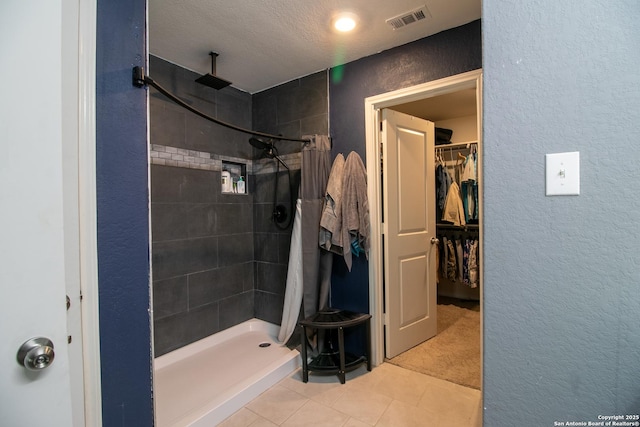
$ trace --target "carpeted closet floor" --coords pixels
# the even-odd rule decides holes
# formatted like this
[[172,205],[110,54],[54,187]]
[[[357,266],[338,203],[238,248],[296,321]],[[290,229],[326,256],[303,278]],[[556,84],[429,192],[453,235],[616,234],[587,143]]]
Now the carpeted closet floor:
[[476,301],[467,301],[443,297],[439,297],[437,309],[438,331],[435,337],[391,359],[385,360],[389,363],[411,370],[465,386],[480,389],[481,384],[480,365],[480,304]]

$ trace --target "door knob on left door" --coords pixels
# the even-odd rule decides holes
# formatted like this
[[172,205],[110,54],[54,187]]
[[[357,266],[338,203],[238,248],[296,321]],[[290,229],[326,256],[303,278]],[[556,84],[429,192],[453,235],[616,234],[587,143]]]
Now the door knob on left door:
[[53,343],[47,338],[40,337],[36,338],[33,338],[25,342],[20,348],[17,354],[17,360],[20,365],[31,371],[38,371],[46,368],[51,365],[55,356]]

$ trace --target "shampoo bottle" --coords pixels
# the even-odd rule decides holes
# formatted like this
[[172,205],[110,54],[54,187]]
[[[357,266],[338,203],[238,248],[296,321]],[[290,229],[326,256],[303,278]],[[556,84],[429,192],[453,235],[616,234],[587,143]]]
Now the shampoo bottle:
[[222,188],[222,192],[231,192],[232,190],[232,186],[230,172],[226,171],[222,171],[221,180]]
[[243,176],[240,176],[239,180],[237,182],[237,192],[241,194],[244,194],[245,192],[245,181],[243,180]]

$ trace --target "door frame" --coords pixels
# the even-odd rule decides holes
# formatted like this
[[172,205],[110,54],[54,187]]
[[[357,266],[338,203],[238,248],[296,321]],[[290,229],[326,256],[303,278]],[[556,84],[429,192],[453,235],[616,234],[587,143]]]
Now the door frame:
[[[380,177],[381,163],[379,144],[379,125],[381,109],[462,90],[476,88],[477,125],[480,157],[482,150],[482,70],[478,69],[442,79],[365,98],[365,118],[366,162],[371,231],[371,247],[369,255],[369,310],[372,316],[371,325],[371,357],[373,365],[377,366],[383,362],[385,353],[384,336],[385,315],[384,310],[384,284],[382,235],[386,233],[386,226],[381,222],[382,214],[381,194],[382,186]],[[483,229],[482,221],[480,221],[480,241],[482,242]],[[481,362],[482,360],[482,338],[483,328],[481,315]],[[483,269],[480,267],[480,286],[483,282]],[[479,188],[479,198],[482,199],[482,182]],[[480,295],[481,313],[483,301],[481,287]],[[479,162],[478,172],[481,177],[481,162]],[[482,265],[482,249],[478,261]]]
[[97,29],[97,0],[81,0],[77,2],[79,7],[78,36],[78,170],[79,187],[78,202],[80,237],[80,287],[82,295],[82,347],[84,387],[85,424],[98,427],[102,426],[102,411],[101,378],[98,282],[97,218],[96,163],[96,51]]

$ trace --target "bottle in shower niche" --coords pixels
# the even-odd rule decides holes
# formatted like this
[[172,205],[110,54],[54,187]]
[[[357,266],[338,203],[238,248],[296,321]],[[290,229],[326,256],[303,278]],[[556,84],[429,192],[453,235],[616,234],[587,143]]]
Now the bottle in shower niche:
[[245,182],[242,175],[240,177],[237,182],[237,193],[242,194],[246,193],[245,192]]
[[221,174],[221,182],[222,192],[225,193],[232,192],[232,183],[231,176],[229,171],[223,170]]

